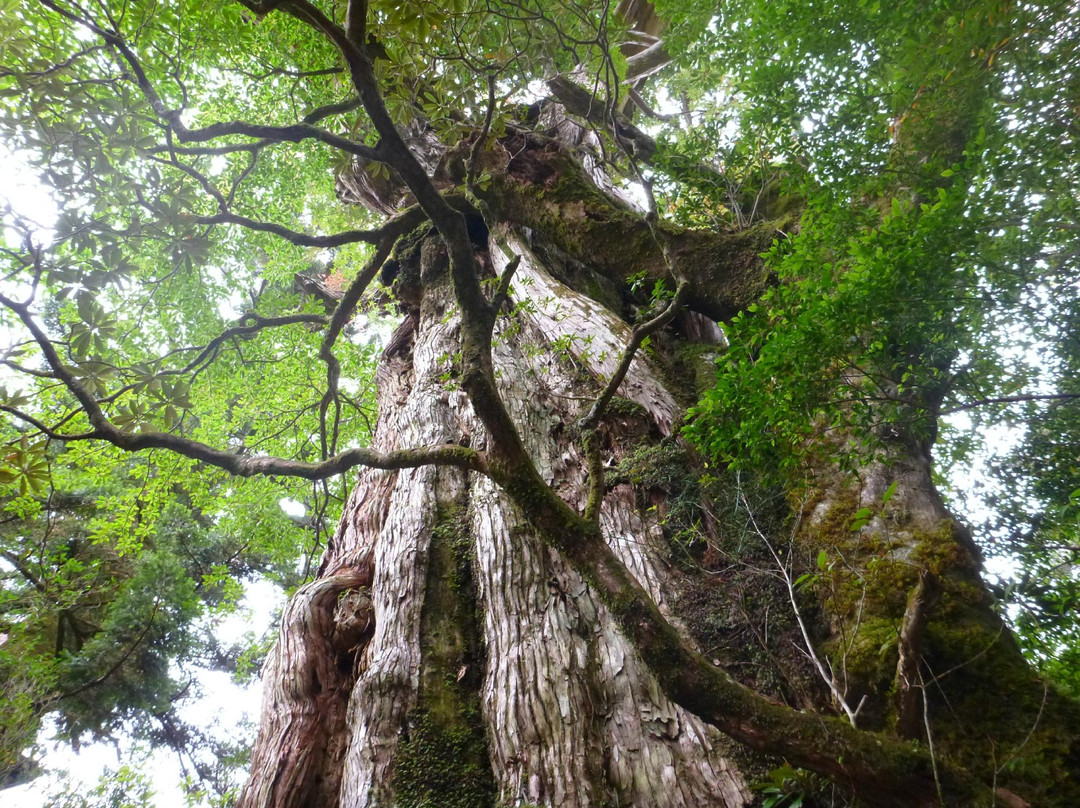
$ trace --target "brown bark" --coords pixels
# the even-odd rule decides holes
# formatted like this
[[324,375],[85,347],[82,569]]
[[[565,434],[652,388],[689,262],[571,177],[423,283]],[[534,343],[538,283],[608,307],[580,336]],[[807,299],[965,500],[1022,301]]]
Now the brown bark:
[[[628,508],[615,489],[609,493],[597,478],[625,446],[598,447],[596,435],[586,436],[579,450],[572,426],[584,413],[571,402],[591,401],[604,383],[592,366],[609,356],[580,350],[560,381],[560,362],[573,355],[573,332],[549,343],[529,312],[554,307],[553,319],[616,329],[585,306],[568,317],[557,310],[564,297],[527,290],[515,323],[505,330],[498,318],[503,296],[488,297],[480,281],[483,269],[464,214],[450,205],[385,111],[368,56],[336,25],[305,0],[287,0],[281,8],[319,31],[338,47],[381,142],[375,157],[392,165],[442,239],[424,242],[418,254],[419,287],[409,300],[417,328],[403,398],[383,414],[375,446],[468,446],[427,453],[437,467],[397,463],[385,524],[378,531],[357,531],[347,520],[324,565],[373,553],[375,632],[365,652],[351,696],[341,802],[350,805],[385,804],[408,789],[395,751],[425,732],[416,712],[425,656],[419,646],[430,540],[447,503],[465,501],[490,524],[472,521],[482,604],[515,641],[499,644],[500,657],[489,656],[485,681],[497,685],[483,700],[493,775],[503,799],[559,805],[591,804],[606,799],[629,805],[745,804],[750,798],[715,729],[765,755],[786,757],[882,805],[976,804],[984,789],[960,768],[940,762],[921,748],[770,703],[709,663],[679,629],[664,604],[663,549],[649,535],[649,519],[638,514],[645,535],[612,536],[610,509]],[[672,228],[609,199],[553,142],[512,131],[509,142],[473,145],[469,150],[494,177],[482,198],[490,224],[510,225],[486,250],[504,272],[499,288],[509,291],[532,246],[512,234],[514,226],[532,229],[551,250],[568,254],[616,283],[635,275],[689,283],[691,307],[712,317],[730,317],[756,298],[767,280],[758,254],[772,240],[774,225],[725,234],[705,234]],[[943,564],[976,593],[966,605],[975,623],[991,615],[961,533],[954,531]],[[902,467],[910,506],[919,517],[943,512],[925,463]],[[654,413],[649,428],[661,434],[672,426],[654,414],[664,386],[655,375],[635,392],[629,376],[621,394]],[[498,600],[496,585],[517,575],[519,599]],[[490,712],[504,693],[513,711],[500,724]],[[514,243],[517,258],[500,265],[501,242]],[[546,580],[550,604],[537,600],[540,580]],[[843,485],[826,488],[826,498],[844,495]],[[629,511],[613,523],[631,524]],[[497,638],[484,619],[489,644]]]
[[[486,477],[431,467],[393,473],[364,471],[323,563],[321,575],[333,575],[371,557],[374,569],[370,592],[376,628],[355,670],[347,722],[348,749],[343,762],[326,757],[325,766],[343,765],[340,799],[342,805],[389,805],[404,784],[395,764],[402,742],[412,746],[428,660],[420,644],[431,537],[446,510],[468,503],[466,524],[476,576],[485,658],[477,683],[491,769],[501,800],[560,806],[596,805],[608,801],[641,806],[746,806],[751,798],[737,766],[724,755],[729,743],[716,731],[668,700],[596,595],[545,543],[527,517]],[[565,428],[587,409],[595,383],[582,382],[581,371],[598,379],[617,359],[626,325],[592,301],[555,281],[514,235],[505,237],[525,257],[514,279],[512,300],[552,301],[506,319],[497,330],[495,361],[500,390],[540,474],[569,501],[583,508],[587,487],[581,454]],[[445,278],[437,275],[445,261],[436,248],[419,250],[425,284],[411,335],[380,366],[380,416],[376,447],[447,442],[482,445],[486,438],[462,391],[446,388],[444,374],[453,374],[460,325]],[[665,610],[674,585],[666,544],[655,518],[640,513],[632,487],[622,485],[605,498],[599,521],[607,542]],[[639,357],[620,392],[648,414],[640,426],[658,435],[668,433],[679,408],[650,363]],[[290,768],[299,766],[294,741],[263,732],[244,805],[256,805],[262,779],[291,780]],[[274,658],[297,653],[286,638]],[[565,345],[565,350],[537,350],[537,345]],[[274,757],[277,771],[261,762]],[[278,676],[279,662],[266,675]]]
[[302,587],[291,599],[282,618],[278,641],[262,675],[265,684],[259,736],[251,761],[252,776],[238,805],[244,808],[279,806],[336,806],[345,749],[346,709],[353,679],[351,669],[365,639],[365,631],[348,637],[348,642],[341,643],[337,605],[339,595],[371,584],[370,564],[360,564],[353,571],[320,578]]

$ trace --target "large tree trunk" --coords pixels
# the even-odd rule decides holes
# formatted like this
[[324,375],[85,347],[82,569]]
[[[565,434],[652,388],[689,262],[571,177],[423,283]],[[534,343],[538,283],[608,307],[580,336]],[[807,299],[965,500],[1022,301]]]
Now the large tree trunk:
[[[728,756],[731,742],[666,699],[598,599],[485,476],[430,467],[398,472],[366,471],[361,476],[317,580],[300,591],[287,611],[266,675],[265,715],[282,717],[264,724],[243,805],[327,805],[339,782],[342,806],[403,804],[482,805],[495,795],[505,804],[663,806],[742,806],[751,801],[744,780]],[[584,462],[570,434],[603,377],[611,374],[630,330],[614,313],[554,279],[524,242],[510,236],[523,261],[515,277],[512,299],[535,301],[501,321],[495,350],[500,389],[542,474],[574,508],[584,508]],[[376,449],[443,443],[483,444],[483,431],[453,380],[460,327],[438,238],[426,233],[412,253],[398,257],[425,282],[408,295],[415,303],[381,360]],[[656,509],[647,509],[630,484],[609,491],[601,520],[608,544],[666,612],[678,584]],[[639,358],[621,390],[628,402],[607,424],[613,462],[639,441],[669,436],[680,409],[656,367]],[[331,593],[364,588],[374,626],[352,644],[334,643],[335,621],[353,617]],[[504,262],[499,245],[490,252]]]
[[[604,606],[488,478],[456,469],[429,467],[398,472],[364,471],[316,580],[297,593],[282,622],[282,636],[266,669],[265,719],[243,805],[331,805],[339,788],[341,805],[466,805],[531,803],[555,806],[742,806],[751,801],[744,778],[728,756],[732,742],[664,697]],[[533,301],[501,320],[495,352],[501,392],[543,477],[576,509],[585,505],[585,465],[573,438],[573,424],[590,405],[598,380],[611,374],[630,332],[626,323],[602,305],[558,282],[519,236],[507,232],[513,251],[524,256],[513,286],[513,301]],[[414,250],[399,250],[398,294],[411,299],[410,312],[381,359],[380,416],[373,445],[380,450],[443,443],[483,444],[483,431],[453,379],[460,330],[440,242],[435,234],[415,234]],[[679,586],[658,516],[629,484],[621,484],[605,498],[600,522],[607,542],[666,613]],[[668,437],[681,409],[656,367],[639,357],[620,391],[628,401],[606,425],[610,463],[641,442]],[[374,627],[342,643],[342,621],[356,618],[334,595],[360,587]],[[422,288],[405,289],[405,274],[423,279]],[[506,260],[492,239],[496,266]]]
[[[944,792],[976,805],[1004,781],[1045,794],[1041,777],[1060,781],[1057,796],[1070,794],[1074,708],[1042,688],[992,609],[974,546],[933,489],[927,441],[885,435],[890,455],[852,478],[823,461],[807,495],[785,499],[776,520],[751,520],[753,531],[735,529],[717,513],[757,509],[740,482],[722,503],[695,485],[701,469],[675,430],[695,394],[695,360],[715,353],[721,335],[712,320],[736,313],[759,294],[766,280],[759,255],[776,231],[769,223],[726,234],[685,231],[652,221],[600,190],[573,156],[549,139],[515,131],[468,154],[492,179],[482,201],[488,221],[469,222],[480,271],[497,277],[519,256],[492,350],[495,385],[521,439],[524,470],[492,465],[486,475],[446,466],[362,473],[316,579],[294,596],[266,670],[264,716],[241,806],[493,805],[744,806],[753,800],[748,785],[788,758],[886,805],[936,805]],[[380,363],[377,451],[450,443],[491,453],[494,445],[469,401],[470,359],[443,238],[426,223],[400,240],[382,272],[405,316]],[[671,279],[673,264],[689,282],[689,308],[639,353],[591,439],[578,426],[615,370],[648,299],[632,298],[629,278]],[[579,517],[591,504],[586,440],[597,441],[608,480],[599,512],[600,549]],[[698,509],[692,549],[670,539],[671,517],[690,498]],[[824,559],[813,598],[790,585],[802,569],[779,558],[789,551],[803,560]],[[831,704],[861,728],[927,743],[931,753],[800,711],[829,711]],[[721,676],[663,624],[665,619],[728,673]],[[696,563],[676,564],[673,547]],[[1039,761],[1014,775],[1017,760]]]
[[[554,548],[552,526],[531,523],[520,490],[511,498],[487,476],[447,466],[362,473],[316,579],[293,597],[265,673],[264,717],[241,807],[366,805],[743,806],[753,801],[748,785],[788,757],[893,805],[937,805],[937,787],[972,793],[946,769],[931,776],[927,759],[914,757],[876,779],[876,765],[851,761],[882,742],[832,723],[796,721],[800,710],[838,711],[841,696],[860,727],[933,744],[932,760],[976,772],[984,783],[1001,783],[1016,757],[1045,759],[1042,776],[1067,779],[1072,707],[1041,687],[994,612],[979,573],[978,552],[933,488],[927,442],[890,436],[891,456],[852,477],[823,464],[806,499],[785,501],[778,519],[755,521],[749,538],[716,513],[756,507],[741,485],[721,503],[694,486],[701,470],[675,430],[694,395],[694,359],[714,356],[721,333],[709,319],[687,311],[635,359],[597,433],[609,481],[598,517],[604,542],[669,621],[730,675],[789,707],[780,708],[737,690],[718,691],[688,668],[657,673],[665,660],[641,661],[645,630],[630,642],[617,594],[594,591]],[[581,190],[584,175],[564,152],[515,145],[516,163],[498,165],[487,206],[500,225],[472,224],[481,263],[494,276],[520,255],[492,351],[498,390],[542,479],[575,513],[587,512],[590,475],[578,424],[614,371],[629,339],[634,302],[621,281],[637,272],[662,275],[660,250],[635,230],[627,208],[595,191],[573,198],[565,185]],[[405,317],[380,360],[376,450],[451,444],[487,449],[491,442],[457,380],[462,370],[462,326],[441,237],[427,224],[401,239],[383,271]],[[702,290],[691,304],[708,314],[734,309],[761,285],[748,256],[762,238],[761,229],[706,238],[672,231],[666,235]],[[810,596],[788,593],[765,547],[833,561]],[[696,551],[670,539],[671,517],[690,498],[697,502]],[[665,697],[676,691],[707,723]],[[872,512],[861,530],[850,530],[862,507]],[[715,728],[724,727],[757,751],[728,739]],[[696,563],[675,563],[673,547]],[[1011,782],[1043,789],[1023,775]]]

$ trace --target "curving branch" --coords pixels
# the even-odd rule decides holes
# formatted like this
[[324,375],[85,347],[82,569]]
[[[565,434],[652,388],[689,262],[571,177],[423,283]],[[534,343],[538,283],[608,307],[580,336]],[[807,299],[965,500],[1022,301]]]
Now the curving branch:
[[367,229],[354,229],[326,235],[315,235],[293,230],[277,223],[261,221],[228,211],[222,211],[212,216],[197,216],[192,219],[196,224],[209,225],[232,224],[251,230],[275,235],[296,246],[324,249],[331,249],[354,243],[376,243],[383,238],[385,228]]
[[484,294],[477,270],[477,264],[464,216],[441,194],[396,127],[385,106],[371,62],[366,53],[351,41],[346,31],[307,0],[239,0],[258,15],[278,10],[295,17],[326,37],[342,54],[355,87],[380,139],[380,157],[397,171],[446,243],[455,296],[462,311],[463,346],[462,351],[462,385],[469,396],[475,411],[491,437],[493,454],[497,454],[500,462],[508,464],[532,464],[517,429],[506,408],[497,389],[491,355],[491,333],[496,311]]
[[[304,120],[296,124],[281,126],[253,124],[241,121],[220,122],[196,129],[190,129],[182,121],[183,109],[170,109],[164,102],[146,73],[139,58],[118,30],[106,28],[89,19],[61,6],[56,0],[39,0],[42,5],[100,37],[119,54],[130,70],[134,80],[155,113],[166,122],[170,129],[182,143],[202,143],[230,136],[241,136],[259,139],[262,143],[244,144],[247,150],[267,145],[272,142],[299,142],[312,139],[354,155],[377,161],[383,160],[380,150],[322,129]],[[314,114],[315,120],[355,108],[356,102],[351,100],[317,110]]]
[[[56,433],[35,419],[34,425],[61,440],[102,440],[128,452],[161,448],[222,469],[236,476],[247,477],[256,475],[297,477],[312,480],[326,479],[358,466],[386,469],[414,468],[425,465],[449,465],[487,474],[488,462],[485,454],[470,448],[452,444],[399,450],[383,453],[364,448],[349,449],[315,464],[267,456],[249,456],[224,451],[194,440],[170,433],[156,432],[131,433],[123,431],[110,421],[98,401],[63,362],[52,342],[34,320],[27,306],[0,294],[0,303],[16,314],[30,332],[56,377],[72,394],[80,404],[92,427],[91,431],[74,435]],[[5,407],[23,419],[29,417]]]
[[[375,253],[346,290],[332,316],[319,350],[319,357],[327,366],[327,384],[319,406],[321,453],[323,458],[336,449],[340,419],[340,405],[338,401],[338,385],[340,378],[340,363],[333,351],[334,344],[347,323],[365,291],[382,267],[390,253],[397,236],[386,237],[378,246]],[[329,438],[326,422],[327,412],[331,403],[335,403],[334,427]]]
[[673,296],[664,308],[656,316],[634,328],[629,342],[614,373],[601,393],[594,402],[587,414],[581,419],[580,426],[586,430],[595,428],[604,414],[612,398],[624,380],[638,350],[646,339],[671,322],[684,306],[690,294],[690,283],[685,279],[680,279]]
[[[745,687],[704,658],[669,621],[604,540],[597,520],[577,515],[540,476],[497,390],[492,364],[491,333],[497,307],[484,296],[464,216],[439,191],[397,129],[387,111],[364,43],[353,41],[362,24],[352,18],[346,31],[309,0],[239,0],[258,15],[280,10],[310,26],[339,49],[366,112],[381,140],[376,150],[305,123],[280,128],[228,121],[192,131],[160,99],[131,48],[115,30],[109,30],[60,7],[56,0],[40,2],[99,35],[121,55],[156,114],[166,122],[182,143],[200,143],[231,135],[294,142],[313,139],[352,154],[388,163],[397,171],[446,243],[454,291],[462,316],[462,384],[489,438],[486,453],[453,444],[381,453],[358,447],[314,463],[232,454],[171,433],[125,433],[110,422],[101,405],[65,364],[27,306],[0,294],[0,303],[15,313],[33,336],[53,373],[78,401],[93,430],[88,434],[129,451],[161,447],[239,475],[268,474],[319,480],[361,465],[390,470],[442,463],[489,475],[537,529],[546,544],[558,551],[600,596],[667,696],[725,733],[752,748],[806,766],[886,805],[931,806],[938,801],[938,777],[925,751],[880,735],[859,731],[841,721],[777,706]],[[684,299],[717,317],[735,312],[766,282],[757,259],[760,238],[771,240],[773,230],[721,240],[646,223],[602,197],[559,199],[555,193],[545,210],[523,209],[520,225],[552,216],[562,219],[564,239],[594,242],[577,251],[614,276],[646,269],[652,277],[678,278],[677,300],[654,320],[671,316]],[[942,770],[941,787],[954,804],[969,804],[974,786],[960,771]],[[336,310],[325,343],[327,356],[355,301]],[[601,224],[615,222],[632,239],[596,240]],[[628,366],[645,335],[639,332],[619,364]],[[575,216],[562,217],[561,205],[574,205]],[[360,298],[370,266],[356,282]],[[723,289],[718,300],[702,296],[710,289]],[[514,201],[499,200],[502,213],[513,209]],[[364,2],[351,2],[352,12],[363,10]],[[685,266],[686,280],[672,272]],[[713,272],[696,271],[703,263]]]
[[[80,433],[64,433],[60,431],[58,426],[50,427],[39,419],[14,407],[4,404],[0,404],[0,412],[5,412],[33,427],[40,433],[51,439],[66,441],[90,440],[97,438],[97,430]],[[70,420],[73,416],[69,415],[62,419],[61,424]]]
[[1067,401],[1080,399],[1080,392],[1073,392],[1069,393],[1043,394],[1023,394],[985,398],[969,402],[936,412],[936,416],[944,416],[993,404],[1005,404],[1044,401]]

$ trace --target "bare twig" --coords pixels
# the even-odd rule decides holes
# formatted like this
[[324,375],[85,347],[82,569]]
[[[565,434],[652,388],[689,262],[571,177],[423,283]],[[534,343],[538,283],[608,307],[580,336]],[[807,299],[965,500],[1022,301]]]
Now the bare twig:
[[853,710],[848,703],[844,693],[837,684],[835,676],[829,672],[821,661],[816,652],[795,596],[795,588],[790,569],[782,560],[765,534],[758,525],[746,496],[740,490],[740,498],[755,532],[763,542],[774,560],[786,588],[793,612],[803,638],[806,653],[853,727],[857,728],[857,718],[866,700],[866,695]]

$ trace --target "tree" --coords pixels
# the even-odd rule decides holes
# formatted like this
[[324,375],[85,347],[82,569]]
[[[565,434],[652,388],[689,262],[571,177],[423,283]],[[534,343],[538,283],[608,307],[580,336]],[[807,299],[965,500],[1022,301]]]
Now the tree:
[[[47,456],[89,445],[179,455],[188,469],[311,481],[316,514],[342,509],[313,579],[295,590],[264,672],[264,715],[241,805],[750,805],[758,781],[772,805],[827,798],[877,805],[1072,804],[1080,791],[1076,706],[1027,663],[980,576],[980,550],[936,489],[931,458],[945,413],[1072,400],[1073,391],[1043,392],[1028,359],[1000,347],[1013,334],[1000,323],[1042,324],[1044,341],[1061,335],[1031,312],[1054,294],[1075,300],[1075,38],[1067,6],[843,4],[831,12],[776,3],[704,9],[693,3],[547,4],[267,0],[191,5],[41,3],[5,16],[5,130],[66,200],[49,248],[17,216],[0,303],[19,339],[4,364],[25,380],[8,396],[11,482],[30,481]],[[364,351],[351,340],[360,321],[391,310],[402,318],[378,359],[378,418],[365,438]],[[666,98],[681,98],[681,112],[654,111]]]

